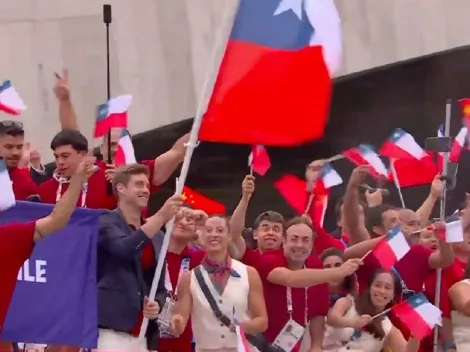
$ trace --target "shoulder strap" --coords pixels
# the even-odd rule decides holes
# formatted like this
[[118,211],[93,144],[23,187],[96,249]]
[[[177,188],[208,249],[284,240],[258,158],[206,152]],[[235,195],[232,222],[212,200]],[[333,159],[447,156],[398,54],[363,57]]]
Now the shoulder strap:
[[227,327],[231,327],[232,323],[231,319],[224,314],[223,314],[213,296],[203,277],[200,265],[194,269],[194,273],[197,281],[216,318]]
[[[214,315],[219,321],[227,327],[231,327],[232,323],[231,319],[224,314],[220,309],[204,279],[201,268],[201,265],[200,265],[193,269],[194,273],[199,286],[209,304]],[[280,352],[278,348],[269,344],[266,340],[262,334],[253,335],[251,334],[245,334],[247,340],[261,352]]]

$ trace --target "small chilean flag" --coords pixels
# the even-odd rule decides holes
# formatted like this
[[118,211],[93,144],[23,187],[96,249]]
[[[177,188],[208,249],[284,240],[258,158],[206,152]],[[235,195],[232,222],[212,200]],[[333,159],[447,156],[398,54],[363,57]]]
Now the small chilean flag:
[[442,314],[441,310],[429,302],[425,295],[422,293],[417,293],[408,299],[392,307],[391,311],[395,316],[401,320],[403,324],[407,326],[414,338],[421,340],[430,334],[435,326],[442,324]]
[[[467,131],[470,131],[470,98],[467,98],[459,100],[460,105],[462,109],[463,120],[464,124],[467,128]],[[467,139],[469,142],[470,144],[470,136],[467,132]]]
[[324,188],[327,189],[334,187],[343,183],[343,180],[336,170],[328,163],[325,163],[322,167],[320,171],[320,177],[323,182]]
[[458,214],[449,216],[445,220],[445,230],[437,230],[439,237],[444,240],[448,243],[457,243],[464,242],[463,229],[462,223],[460,218]]
[[270,158],[264,146],[260,145],[252,145],[252,151],[249,156],[248,162],[248,166],[255,172],[261,176],[264,176],[271,166]]
[[237,352],[251,352],[250,344],[248,342],[246,338],[246,336],[243,329],[240,325],[235,312],[235,306],[233,309],[233,322],[235,326],[235,330],[237,342]]
[[116,167],[136,163],[136,159],[132,141],[131,137],[127,129],[123,129],[121,133],[115,158],[115,163]]
[[372,252],[381,265],[385,270],[390,270],[407,254],[410,249],[410,245],[401,230],[399,226],[390,230],[386,236],[372,249]]
[[18,115],[27,108],[26,107],[23,101],[9,80],[5,80],[0,87],[0,110],[8,114],[13,115]]
[[131,104],[132,104],[132,95],[123,95],[115,98],[110,99],[107,103],[98,105],[97,112],[97,117],[95,126],[94,137],[97,138],[101,137],[105,135],[113,128],[127,128],[127,114]]
[[393,133],[391,137],[383,144],[379,151],[379,154],[386,157],[396,159],[416,159],[421,160],[428,155],[415,140],[413,136],[398,127]]
[[466,137],[468,133],[468,128],[466,127],[462,127],[461,129],[455,138],[455,139],[452,145],[450,153],[449,160],[454,163],[458,163],[459,162],[462,151],[464,149],[466,141]]
[[363,165],[370,165],[373,170],[373,174],[375,177],[382,176],[388,176],[388,171],[385,165],[375,150],[374,147],[366,144],[361,144],[356,148],[352,148],[343,152],[343,155],[353,163],[358,166]]
[[12,207],[16,204],[15,197],[13,190],[12,182],[10,178],[8,170],[5,163],[3,159],[0,159],[0,187],[2,191],[0,193],[0,211],[6,210]]

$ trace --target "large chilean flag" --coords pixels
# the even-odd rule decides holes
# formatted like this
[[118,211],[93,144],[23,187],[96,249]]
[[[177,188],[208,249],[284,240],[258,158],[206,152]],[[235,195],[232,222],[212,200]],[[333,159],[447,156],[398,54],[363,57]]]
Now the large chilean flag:
[[[322,136],[329,111],[331,91],[331,80],[323,54],[331,40],[326,34],[328,27],[339,27],[339,19],[334,6],[325,8],[313,6],[311,2],[302,0],[240,0],[239,6],[207,111],[202,123],[199,138],[205,141],[250,144],[250,145],[281,146],[298,145]],[[329,21],[321,21],[317,19],[330,17]],[[314,25],[323,29],[317,32]],[[335,41],[341,40],[337,35]]]

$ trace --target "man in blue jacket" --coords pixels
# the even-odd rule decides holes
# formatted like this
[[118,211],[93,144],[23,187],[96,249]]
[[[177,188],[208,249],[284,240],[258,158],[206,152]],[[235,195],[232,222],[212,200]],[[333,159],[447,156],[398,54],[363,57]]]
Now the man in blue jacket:
[[[100,218],[100,230],[98,240],[98,315],[99,329],[98,350],[130,350],[135,351],[156,350],[158,342],[158,329],[156,319],[165,302],[166,293],[163,274],[160,279],[156,297],[148,297],[163,240],[161,229],[167,221],[171,219],[183,205],[182,196],[176,196],[169,199],[158,212],[146,219],[141,218],[142,211],[147,208],[150,193],[149,188],[149,171],[146,166],[138,164],[130,164],[118,170],[113,179],[113,191],[118,201],[117,209],[104,213]],[[138,338],[143,318],[148,318],[150,322],[145,339]]]

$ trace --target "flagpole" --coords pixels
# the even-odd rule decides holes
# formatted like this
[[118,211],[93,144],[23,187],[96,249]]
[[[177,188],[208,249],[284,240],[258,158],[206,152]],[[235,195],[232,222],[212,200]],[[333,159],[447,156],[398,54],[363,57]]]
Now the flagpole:
[[[182,165],[180,175],[176,186],[175,195],[181,195],[184,187],[194,149],[197,147],[199,130],[202,122],[203,114],[205,113],[215,82],[223,55],[221,53],[225,50],[228,33],[224,31],[225,25],[231,19],[233,27],[232,9],[229,2],[224,12],[219,30],[218,37],[215,43],[211,59],[206,74],[198,104],[196,115],[193,122],[188,142],[186,146],[185,156]],[[173,229],[175,218],[173,217],[166,225],[166,232],[158,258],[158,262],[153,279],[149,295],[149,298],[154,298],[157,290],[159,281],[161,277],[169,244],[171,234]],[[139,337],[145,337],[146,332],[148,325],[149,319],[144,318],[141,327]]]
[[[111,97],[110,76],[110,25],[112,22],[112,8],[110,4],[103,4],[103,21],[105,25],[106,31],[106,65],[107,79],[106,83],[107,87],[107,101],[109,101]],[[111,165],[113,161],[111,154],[111,129],[107,136],[107,147],[106,145],[107,153],[107,158],[106,162]],[[110,196],[112,193],[112,186],[111,182],[107,182],[107,192]]]
[[394,181],[396,188],[397,188],[401,203],[401,204],[403,208],[407,207],[405,205],[404,198],[402,193],[401,188],[396,170],[394,163],[396,159],[390,158],[390,167]]
[[[450,154],[449,151],[443,153],[443,176],[445,176],[443,179],[444,185],[440,200],[440,218],[443,222],[445,218],[446,205],[447,189],[447,183],[446,179],[448,170],[448,166]],[[442,268],[436,269],[436,277],[435,300],[434,305],[438,308],[440,308],[440,296],[442,280]],[[444,137],[450,137],[451,108],[451,101],[449,98],[446,103]],[[433,344],[433,352],[439,352],[438,343],[438,326],[434,327]]]

